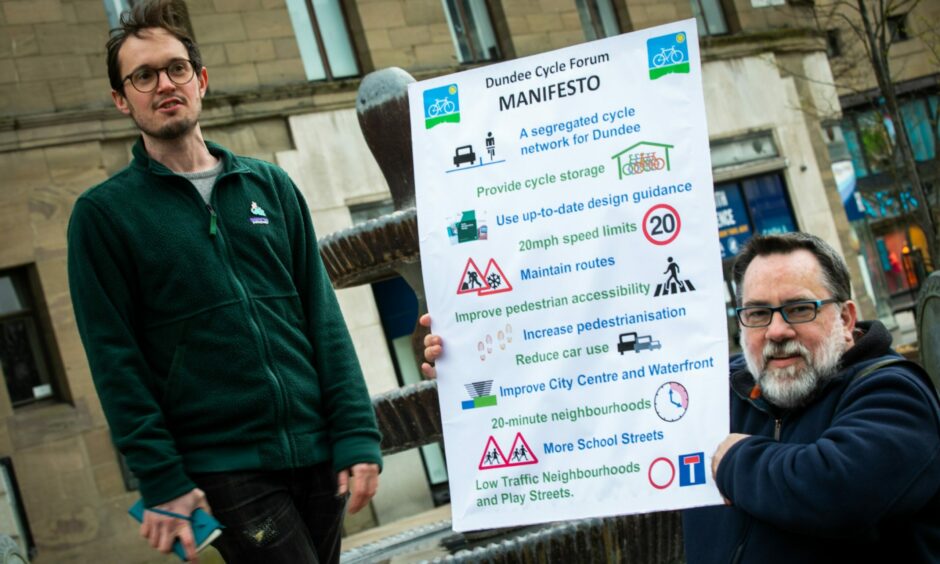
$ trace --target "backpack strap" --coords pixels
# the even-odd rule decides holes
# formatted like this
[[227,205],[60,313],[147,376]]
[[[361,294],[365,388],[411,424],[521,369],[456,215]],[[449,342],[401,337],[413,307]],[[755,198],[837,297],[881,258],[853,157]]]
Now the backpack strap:
[[851,378],[850,382],[854,382],[888,366],[897,366],[906,368],[918,376],[925,385],[932,391],[935,398],[940,402],[940,396],[933,382],[925,369],[915,362],[903,358],[895,357],[890,357],[870,364],[859,371]]

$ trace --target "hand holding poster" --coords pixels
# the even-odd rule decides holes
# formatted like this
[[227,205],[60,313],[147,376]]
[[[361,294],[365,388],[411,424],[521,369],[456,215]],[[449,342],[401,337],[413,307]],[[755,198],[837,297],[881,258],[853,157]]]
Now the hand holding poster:
[[467,530],[597,516],[645,512],[721,503],[709,470],[710,456],[728,430],[727,344],[723,286],[695,21],[689,20],[414,84],[409,87],[420,237],[427,297],[435,332],[445,338],[445,354],[437,364],[455,530]]

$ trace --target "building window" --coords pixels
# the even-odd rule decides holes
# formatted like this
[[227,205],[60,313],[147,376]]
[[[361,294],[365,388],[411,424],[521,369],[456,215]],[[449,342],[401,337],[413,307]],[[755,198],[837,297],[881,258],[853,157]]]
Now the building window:
[[615,10],[609,0],[575,0],[584,33],[588,41],[613,36],[621,33]]
[[42,325],[31,290],[26,269],[21,268],[7,271],[0,271],[0,362],[11,402],[15,408],[54,396],[50,365],[41,329]]
[[933,130],[933,125],[926,98],[921,97],[901,102],[900,110],[911,145],[915,160],[921,162],[933,160],[936,156],[936,145]]
[[359,75],[359,67],[354,49],[352,44],[345,14],[339,0],[287,0],[287,5],[303,63],[307,79],[312,81],[321,80],[332,80]]
[[910,39],[909,31],[907,25],[907,14],[891,15],[887,17],[887,21],[888,31],[892,42],[898,42]]
[[826,31],[826,46],[827,54],[830,58],[842,56],[842,47],[840,33],[838,29],[831,29]]
[[895,158],[895,131],[893,121],[877,111],[868,111],[855,115],[861,149],[869,171],[876,174],[890,169]]
[[861,140],[858,132],[855,128],[854,122],[850,117],[841,123],[847,147],[852,161],[854,171],[857,178],[863,178],[869,175],[869,173],[863,152]]
[[728,34],[728,28],[720,0],[691,0],[693,15],[697,21],[698,32],[702,36]]
[[[841,124],[852,159],[856,174],[858,178],[889,171],[897,165],[898,153],[896,146],[896,125],[890,118],[879,111],[846,111]],[[936,97],[924,96],[903,100],[900,106],[901,114],[911,145],[915,160],[921,162],[928,162],[936,159],[940,145],[936,121],[937,101]]]
[[458,59],[460,63],[473,63],[500,59],[501,56],[488,9],[484,0],[442,0]]

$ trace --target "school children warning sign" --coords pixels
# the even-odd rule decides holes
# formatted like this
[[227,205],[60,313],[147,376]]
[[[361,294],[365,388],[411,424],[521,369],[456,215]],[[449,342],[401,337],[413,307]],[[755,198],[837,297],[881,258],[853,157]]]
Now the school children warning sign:
[[410,90],[419,225],[426,293],[435,331],[445,340],[445,356],[438,362],[439,388],[455,530],[467,530],[587,517],[655,511],[721,503],[708,469],[712,452],[728,429],[727,352],[723,287],[695,21],[689,20],[413,84]]

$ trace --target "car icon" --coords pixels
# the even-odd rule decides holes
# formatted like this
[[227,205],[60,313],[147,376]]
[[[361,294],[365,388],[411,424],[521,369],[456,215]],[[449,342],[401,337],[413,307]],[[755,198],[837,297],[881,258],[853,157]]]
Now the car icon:
[[619,341],[617,345],[617,350],[621,355],[625,352],[634,350],[637,342],[637,332],[628,332],[619,335]]
[[651,350],[661,349],[661,344],[659,340],[652,340],[652,336],[646,335],[644,336],[639,336],[636,341],[634,352],[638,353],[642,350]]
[[476,159],[476,155],[473,150],[471,145],[457,147],[453,160],[455,166],[459,167],[461,163],[475,163]]

